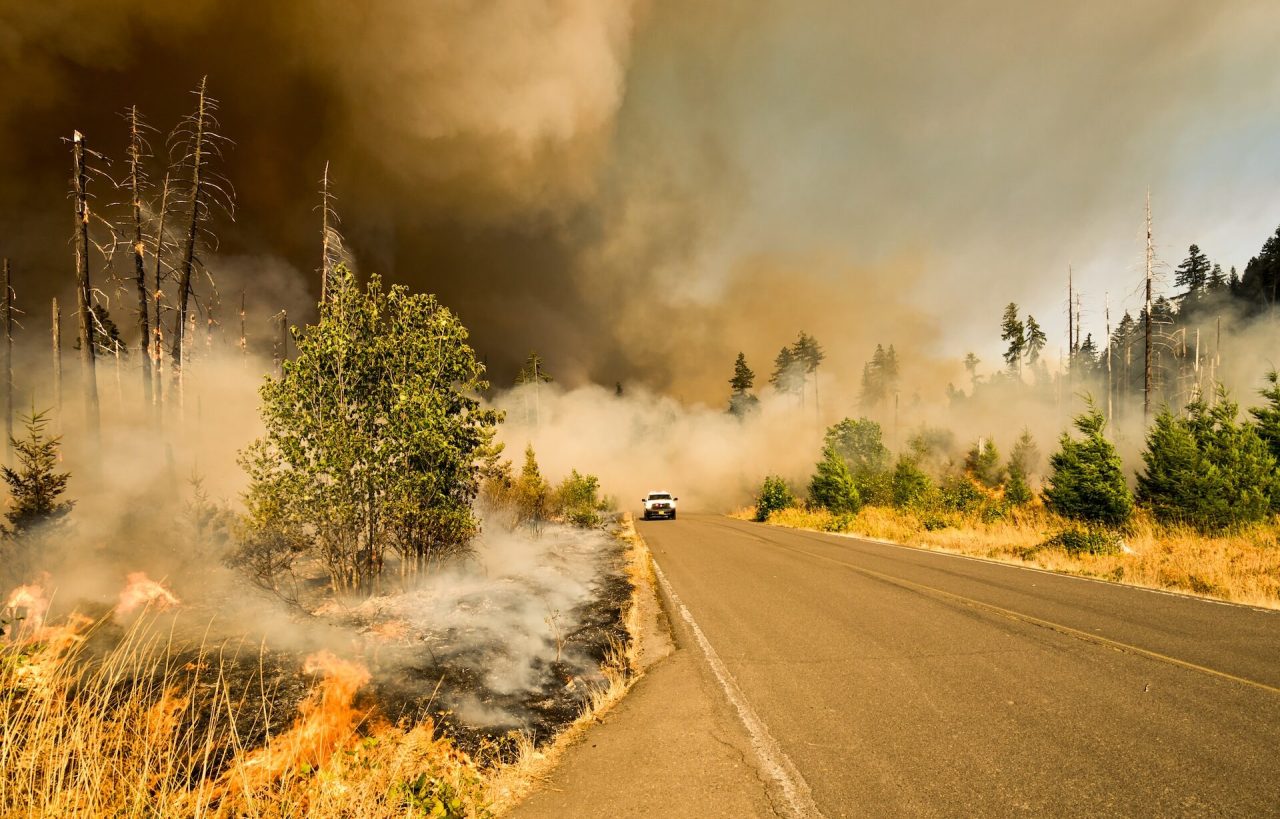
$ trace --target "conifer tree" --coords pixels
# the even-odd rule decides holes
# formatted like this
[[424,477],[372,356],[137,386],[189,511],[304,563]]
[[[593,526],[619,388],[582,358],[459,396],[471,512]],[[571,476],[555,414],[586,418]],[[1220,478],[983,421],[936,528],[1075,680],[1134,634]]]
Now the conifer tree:
[[1280,463],[1280,373],[1272,369],[1265,377],[1269,385],[1258,392],[1267,400],[1266,404],[1251,409],[1250,413],[1256,420],[1256,433],[1267,445],[1273,457]]
[[775,369],[770,378],[770,383],[778,393],[785,394],[798,395],[803,387],[804,379],[803,364],[797,360],[792,346],[786,346],[781,349],[775,359]]
[[1175,279],[1175,286],[1185,288],[1183,297],[1192,296],[1203,290],[1209,282],[1212,267],[1208,259],[1195,243],[1189,246],[1189,256],[1176,268]]
[[758,398],[751,391],[754,385],[755,374],[747,365],[744,353],[740,352],[737,357],[734,367],[734,376],[729,380],[732,390],[729,402],[729,412],[734,415],[740,417],[744,416],[755,409],[758,405]]
[[1149,435],[1143,457],[1147,469],[1138,478],[1138,499],[1162,522],[1187,524],[1208,533],[1266,519],[1277,491],[1276,460],[1254,427],[1238,422],[1238,407],[1220,386],[1213,406],[1202,400],[1193,401],[1180,416],[1166,408],[1159,413]]
[[1025,429],[1013,447],[1006,469],[1008,474],[1005,492],[1008,500],[1017,505],[1024,505],[1031,502],[1033,495],[1030,483],[1030,477],[1038,467],[1040,455],[1029,430]]
[[822,460],[816,465],[816,469],[809,486],[809,491],[811,502],[836,514],[847,514],[857,512],[861,505],[861,499],[852,474],[844,459],[831,445],[823,448]]
[[1002,333],[1001,338],[1006,342],[1007,346],[1003,357],[1011,373],[1021,376],[1021,364],[1026,347],[1025,330],[1024,324],[1018,317],[1018,305],[1011,302],[1006,306],[1002,321]]
[[1039,361],[1040,355],[1047,342],[1047,337],[1040,325],[1033,316],[1027,315],[1025,323],[1025,337],[1026,359],[1029,364],[1034,365]]
[[965,368],[969,375],[972,389],[976,390],[979,378],[977,371],[978,365],[982,362],[972,351],[967,353],[963,361]]
[[1209,275],[1207,287],[1210,291],[1217,292],[1224,290],[1227,286],[1228,281],[1226,275],[1219,264],[1214,264]]
[[1112,526],[1121,526],[1128,522],[1133,512],[1133,499],[1123,474],[1122,463],[1114,447],[1103,434],[1106,424],[1105,418],[1091,398],[1086,411],[1075,417],[1074,424],[1083,437],[1078,441],[1065,431],[1060,441],[1060,450],[1051,457],[1049,483],[1044,492],[1046,502],[1052,510],[1069,518]]
[[1000,456],[992,438],[981,438],[967,454],[965,465],[966,469],[980,482],[989,487],[995,488],[1002,484],[1004,479],[1004,471],[1000,461]]
[[3,532],[7,537],[20,538],[31,533],[38,527],[52,527],[61,522],[74,506],[74,502],[58,500],[65,492],[70,473],[58,472],[60,437],[48,435],[48,413],[34,412],[21,418],[26,430],[24,439],[10,438],[10,444],[17,458],[17,470],[6,466],[0,469],[0,475],[8,486],[11,497],[10,509],[4,514],[9,524]]

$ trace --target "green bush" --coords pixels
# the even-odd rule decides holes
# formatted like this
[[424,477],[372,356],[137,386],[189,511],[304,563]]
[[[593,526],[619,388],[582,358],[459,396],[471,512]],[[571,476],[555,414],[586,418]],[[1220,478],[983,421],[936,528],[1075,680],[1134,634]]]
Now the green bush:
[[847,513],[834,515],[824,521],[821,527],[823,531],[838,533],[848,532],[853,526],[856,516],[855,514]]
[[1050,509],[1068,518],[1119,527],[1129,522],[1133,509],[1133,498],[1123,474],[1121,461],[1114,447],[1103,435],[1106,422],[1102,413],[1090,399],[1087,411],[1075,417],[1075,426],[1083,436],[1083,440],[1075,440],[1067,433],[1063,433],[1059,451],[1050,458],[1051,473],[1044,497]]
[[1238,407],[1221,389],[1213,407],[1200,400],[1187,405],[1185,414],[1176,416],[1166,408],[1160,413],[1150,431],[1143,457],[1147,469],[1138,477],[1138,498],[1161,522],[1186,524],[1204,532],[1229,529],[1268,518],[1277,489],[1276,461],[1254,427],[1237,422]]
[[601,512],[606,511],[608,505],[599,497],[599,482],[596,476],[579,474],[576,469],[556,487],[551,499],[551,504],[556,516],[575,526],[586,528],[598,526],[603,520]]
[[1116,554],[1122,552],[1121,541],[1114,533],[1098,529],[1070,528],[1057,533],[1041,544],[1041,548],[1060,548],[1072,555],[1087,554],[1098,555]]
[[892,501],[895,506],[902,507],[923,505],[935,491],[932,480],[918,465],[914,459],[904,456],[899,458],[892,476]]
[[995,523],[1007,519],[1009,515],[1009,507],[1006,503],[994,502],[982,506],[979,516],[981,522],[988,524]]
[[788,508],[794,504],[795,499],[787,483],[780,476],[767,476],[764,481],[756,501],[756,513],[755,520],[761,522],[767,521],[772,512]]
[[995,488],[1002,484],[1006,473],[1000,461],[1000,455],[992,439],[984,438],[978,441],[966,456],[965,469],[977,480],[988,487]]
[[977,510],[985,500],[985,496],[973,483],[970,479],[963,475],[952,475],[944,478],[940,486],[939,500],[942,506],[946,509],[951,511],[965,513]]
[[947,528],[951,525],[949,520],[939,515],[927,515],[920,519],[922,527],[927,531],[935,531]]
[[858,511],[862,503],[860,494],[845,460],[829,445],[824,450],[822,459],[816,466],[816,471],[811,480],[809,488],[810,498],[814,504],[837,514],[853,513]]

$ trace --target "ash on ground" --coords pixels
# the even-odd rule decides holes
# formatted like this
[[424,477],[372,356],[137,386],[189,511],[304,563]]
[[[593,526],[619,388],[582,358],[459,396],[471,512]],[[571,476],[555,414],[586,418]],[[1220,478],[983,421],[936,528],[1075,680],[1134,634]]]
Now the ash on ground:
[[576,719],[592,689],[608,685],[599,670],[610,651],[624,647],[628,638],[622,618],[632,590],[625,571],[625,545],[609,531],[546,525],[539,533],[496,531],[481,536],[471,557],[431,574],[404,592],[372,597],[347,610],[341,619],[364,635],[365,660],[375,678],[370,688],[380,711],[392,721],[430,714],[465,747],[523,731],[540,742]]

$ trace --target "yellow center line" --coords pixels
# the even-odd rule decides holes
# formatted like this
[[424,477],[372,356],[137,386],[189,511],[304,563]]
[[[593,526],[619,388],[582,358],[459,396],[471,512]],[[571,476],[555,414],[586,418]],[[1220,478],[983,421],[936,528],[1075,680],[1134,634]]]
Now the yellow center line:
[[836,564],[863,575],[905,588],[935,595],[975,608],[984,610],[1090,642],[1211,676],[1280,695],[1280,687],[1238,676],[1099,635],[1046,620],[930,586],[862,567],[847,561],[772,541],[768,541],[774,546]]

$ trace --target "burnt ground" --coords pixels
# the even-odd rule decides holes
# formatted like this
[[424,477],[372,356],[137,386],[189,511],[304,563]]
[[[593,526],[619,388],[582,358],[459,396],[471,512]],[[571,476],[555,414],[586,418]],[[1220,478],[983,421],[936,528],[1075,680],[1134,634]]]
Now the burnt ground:
[[[404,595],[388,595],[329,616],[305,619],[301,626],[322,626],[334,654],[366,664],[373,679],[358,693],[356,705],[369,713],[365,724],[413,722],[427,716],[463,750],[476,755],[505,757],[514,751],[513,734],[524,734],[541,744],[578,718],[593,688],[608,685],[599,670],[612,649],[624,649],[629,639],[623,618],[633,590],[626,574],[626,545],[611,532],[548,527],[537,542],[548,551],[537,556],[541,570],[552,565],[552,586],[559,572],[574,576],[575,606],[556,612],[554,627],[544,623],[536,602],[530,630],[529,597],[546,591],[539,580],[498,574],[485,585],[453,598],[445,594],[450,624],[438,629],[432,614],[406,618],[415,601]],[[227,704],[217,702],[217,691],[229,691],[235,703],[235,732],[242,747],[255,747],[291,726],[303,701],[320,678],[302,673],[303,659],[319,645],[283,647],[269,635],[260,643],[247,638],[214,642],[197,627],[203,607],[192,605],[182,615],[184,637],[171,641],[167,657],[151,668],[148,681],[160,691],[165,679],[193,692],[183,720],[200,733],[212,721],[225,732]],[[85,614],[103,616],[85,643],[87,656],[101,656],[120,644],[127,629],[111,619],[109,607],[99,613],[80,607]],[[202,767],[204,775],[215,774],[231,760],[229,754]],[[503,633],[504,616],[529,631],[513,635]],[[137,677],[120,682],[121,693],[140,682]],[[559,551],[557,537],[575,545]],[[494,668],[507,669],[495,681]]]
[[591,690],[608,684],[598,670],[613,649],[625,647],[630,639],[623,618],[633,590],[626,574],[625,543],[611,535],[608,546],[594,556],[598,568],[587,598],[562,616],[559,651],[554,638],[547,638],[544,655],[534,656],[527,667],[530,683],[516,690],[500,690],[489,683],[486,672],[503,653],[504,646],[480,639],[460,627],[423,638],[420,644],[399,645],[392,651],[383,651],[371,668],[374,679],[367,692],[382,714],[394,721],[429,716],[466,751],[509,747],[512,732],[524,733],[540,744],[554,736],[580,715]]

